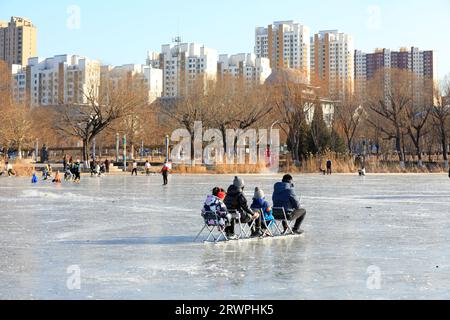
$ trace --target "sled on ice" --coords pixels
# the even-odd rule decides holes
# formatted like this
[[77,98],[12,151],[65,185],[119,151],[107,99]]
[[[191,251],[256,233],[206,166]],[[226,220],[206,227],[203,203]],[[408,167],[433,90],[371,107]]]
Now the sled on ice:
[[[241,215],[238,211],[230,211],[231,217],[235,220],[239,230],[236,234],[238,238],[237,241],[246,240],[246,241],[253,240],[270,239],[290,237],[298,237],[303,236],[294,233],[292,225],[295,221],[290,221],[284,209],[285,208],[273,208],[273,215],[275,219],[270,221],[267,221],[261,209],[260,211],[261,223],[263,229],[261,237],[251,237],[251,231],[257,221],[254,221],[247,223],[242,222]],[[205,212],[203,215],[204,223],[203,227],[194,240],[195,243],[203,234],[207,234],[203,241],[205,243],[222,243],[231,241],[227,236],[225,232],[225,227],[223,223],[223,219],[215,212]],[[284,231],[283,223],[288,227]]]

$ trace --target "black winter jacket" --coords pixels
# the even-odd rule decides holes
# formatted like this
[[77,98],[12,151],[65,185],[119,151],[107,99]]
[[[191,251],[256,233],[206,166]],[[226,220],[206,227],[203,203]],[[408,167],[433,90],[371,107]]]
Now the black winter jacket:
[[228,210],[236,210],[240,212],[240,213],[244,213],[244,212],[249,214],[252,215],[254,214],[252,210],[248,207],[248,204],[246,199],[241,188],[239,188],[233,185],[232,185],[228,188],[226,199],[225,197],[224,202]]

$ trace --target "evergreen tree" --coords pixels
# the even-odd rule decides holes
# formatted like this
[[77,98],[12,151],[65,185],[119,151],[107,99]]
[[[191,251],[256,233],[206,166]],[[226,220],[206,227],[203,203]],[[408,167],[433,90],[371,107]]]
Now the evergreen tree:
[[314,108],[314,115],[311,124],[310,144],[313,152],[316,153],[321,153],[327,149],[330,145],[330,131],[327,126],[324,120],[323,111],[320,101],[316,100]]

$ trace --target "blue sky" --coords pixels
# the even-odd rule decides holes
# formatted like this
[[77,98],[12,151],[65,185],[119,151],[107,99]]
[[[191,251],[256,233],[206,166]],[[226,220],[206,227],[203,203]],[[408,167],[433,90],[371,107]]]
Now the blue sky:
[[[173,1],[153,0],[69,0],[23,0],[19,1],[7,0],[0,0],[0,20],[9,20],[11,15],[29,17],[39,29],[38,50],[41,57],[67,53],[79,54],[98,59],[107,64],[144,63],[147,50],[159,51],[161,44],[170,43],[173,37],[179,33],[185,42],[200,42],[223,53],[253,52],[254,28],[258,26],[266,26],[276,20],[296,20],[309,26],[312,32],[327,29],[338,29],[354,36],[355,48],[371,52],[375,47],[387,47],[395,50],[402,46],[417,46],[423,49],[432,49],[437,51],[439,78],[450,73],[450,0],[343,0],[339,1],[325,0],[246,0],[229,0],[223,1],[211,0]],[[80,11],[79,21],[76,14],[77,7]]]

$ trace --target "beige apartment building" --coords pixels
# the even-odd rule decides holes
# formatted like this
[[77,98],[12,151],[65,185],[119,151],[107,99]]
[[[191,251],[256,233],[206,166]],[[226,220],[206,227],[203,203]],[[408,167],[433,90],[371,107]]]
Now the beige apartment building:
[[354,89],[354,48],[352,36],[340,32],[337,30],[326,30],[314,35],[311,39],[311,83],[315,86],[320,87],[324,97],[335,99],[342,99],[346,96],[352,94]]
[[0,21],[0,60],[4,60],[10,65],[14,64],[19,65],[26,66],[29,58],[37,56],[37,29],[30,20],[18,17],[12,17],[10,22]]

